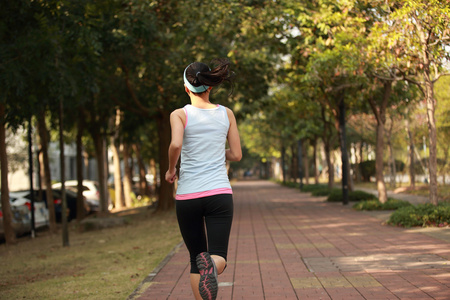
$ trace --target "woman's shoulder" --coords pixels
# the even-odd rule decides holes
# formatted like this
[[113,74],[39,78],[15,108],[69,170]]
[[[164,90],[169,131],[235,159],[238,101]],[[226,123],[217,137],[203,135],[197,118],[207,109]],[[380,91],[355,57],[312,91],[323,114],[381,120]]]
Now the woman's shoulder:
[[230,116],[228,117],[233,116],[234,118],[234,114],[233,110],[232,110],[229,108],[225,106],[221,105],[226,111],[228,116]]
[[185,125],[186,115],[184,108],[178,108],[180,109],[176,109],[170,114],[170,118],[171,120],[180,119]]
[[173,110],[171,114],[173,115],[177,115],[184,114],[185,110],[185,107],[181,108],[180,108]]

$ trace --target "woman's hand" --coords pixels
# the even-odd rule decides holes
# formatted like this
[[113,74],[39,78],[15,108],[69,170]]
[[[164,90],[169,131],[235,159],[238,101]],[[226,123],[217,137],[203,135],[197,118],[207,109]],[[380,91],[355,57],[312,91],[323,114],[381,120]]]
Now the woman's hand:
[[170,183],[173,183],[177,178],[176,172],[176,168],[172,169],[174,170],[168,170],[165,175],[165,180]]

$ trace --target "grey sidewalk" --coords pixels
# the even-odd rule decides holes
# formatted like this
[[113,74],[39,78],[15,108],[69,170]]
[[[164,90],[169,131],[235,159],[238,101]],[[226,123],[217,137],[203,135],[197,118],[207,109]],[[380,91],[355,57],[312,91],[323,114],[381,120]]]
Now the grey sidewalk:
[[[220,278],[219,299],[243,299],[248,300],[281,299],[450,299],[450,243],[412,230],[382,225],[379,219],[337,203],[326,203],[322,199],[265,181],[238,182],[234,185],[235,213],[229,248],[229,266]],[[189,283],[188,255],[185,246],[181,244],[143,283],[129,299],[193,299]]]
[[[401,193],[395,193],[391,191],[387,191],[388,197],[394,198],[400,200],[407,201],[415,205],[423,203],[427,203],[429,202],[429,198],[424,196],[410,195],[411,194]],[[374,189],[364,188],[360,187],[356,187],[355,189],[367,192],[377,196],[378,195],[378,191]]]

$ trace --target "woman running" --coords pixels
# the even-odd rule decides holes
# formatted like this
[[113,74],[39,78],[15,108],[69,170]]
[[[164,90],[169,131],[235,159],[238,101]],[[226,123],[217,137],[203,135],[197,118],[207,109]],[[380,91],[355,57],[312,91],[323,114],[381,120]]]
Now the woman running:
[[[211,70],[206,64],[199,62],[192,63],[186,67],[183,74],[186,93],[189,95],[191,103],[172,112],[170,118],[172,139],[169,148],[169,167],[165,176],[166,181],[173,183],[176,178],[176,165],[181,153],[181,161],[178,185],[176,195],[176,211],[181,234],[190,254],[191,273],[190,277],[191,285],[196,300],[211,300],[216,299],[218,290],[218,281],[217,276],[223,272],[227,264],[227,255],[229,238],[233,215],[233,206],[232,191],[226,169],[226,160],[233,161],[239,161],[242,156],[240,140],[235,117],[232,110],[220,105],[211,103],[209,98],[212,88],[219,85],[225,81],[231,82],[232,73],[229,69],[229,61],[225,59],[217,59],[213,62],[218,65]],[[227,141],[229,148],[225,149]]]

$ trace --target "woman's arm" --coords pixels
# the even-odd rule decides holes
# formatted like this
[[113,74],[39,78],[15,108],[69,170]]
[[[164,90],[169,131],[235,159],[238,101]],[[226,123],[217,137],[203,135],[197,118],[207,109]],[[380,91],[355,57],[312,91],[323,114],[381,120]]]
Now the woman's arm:
[[227,138],[229,146],[229,149],[226,149],[226,159],[230,161],[240,161],[242,157],[242,153],[239,134],[236,121],[234,114],[231,110],[227,108],[228,120],[229,118],[230,125]]
[[171,131],[171,141],[168,152],[169,162],[169,167],[165,175],[165,180],[172,184],[176,178],[176,165],[180,156],[182,146],[184,130],[185,115],[183,109],[178,109],[171,113],[170,117]]

